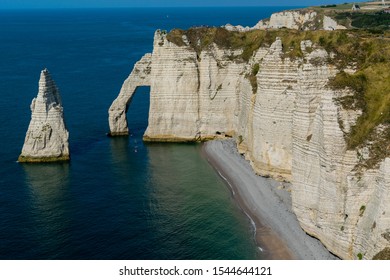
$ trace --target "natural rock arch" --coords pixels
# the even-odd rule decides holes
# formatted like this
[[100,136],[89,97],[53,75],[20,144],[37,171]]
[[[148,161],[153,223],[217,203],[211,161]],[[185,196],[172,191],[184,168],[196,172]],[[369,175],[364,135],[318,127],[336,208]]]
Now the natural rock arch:
[[151,74],[151,62],[152,54],[145,54],[135,65],[131,73],[122,86],[121,90],[117,98],[113,102],[109,109],[109,119],[110,135],[113,136],[128,135],[129,131],[127,121],[126,114],[128,107],[137,88],[141,86],[151,86],[150,72]]

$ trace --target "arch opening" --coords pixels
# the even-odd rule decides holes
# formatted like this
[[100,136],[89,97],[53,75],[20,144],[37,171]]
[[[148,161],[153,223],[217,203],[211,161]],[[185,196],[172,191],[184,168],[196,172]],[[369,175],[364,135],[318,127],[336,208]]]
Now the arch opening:
[[135,89],[134,93],[126,105],[126,117],[128,128],[128,132],[130,136],[134,136],[142,139],[143,135],[147,129],[149,117],[150,103],[150,86],[140,86]]

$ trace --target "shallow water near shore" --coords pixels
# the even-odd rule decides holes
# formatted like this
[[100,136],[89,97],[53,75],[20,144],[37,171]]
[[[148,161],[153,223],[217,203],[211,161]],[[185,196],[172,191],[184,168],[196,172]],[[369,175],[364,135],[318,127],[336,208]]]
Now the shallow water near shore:
[[[287,7],[268,8],[148,9],[0,11],[0,120],[2,124],[0,158],[0,259],[258,259],[263,257],[254,242],[252,225],[233,200],[229,189],[202,156],[199,144],[146,144],[141,141],[147,125],[149,89],[140,87],[130,106],[128,116],[131,133],[130,137],[110,138],[105,135],[108,131],[107,110],[136,61],[145,53],[152,51],[153,34],[156,29],[187,28],[194,25],[221,25],[227,23],[247,25],[254,25],[258,20]],[[18,164],[16,160],[21,150],[31,114],[29,106],[38,89],[39,72],[45,67],[49,69],[61,92],[67,126],[70,133],[71,162],[58,164]]]

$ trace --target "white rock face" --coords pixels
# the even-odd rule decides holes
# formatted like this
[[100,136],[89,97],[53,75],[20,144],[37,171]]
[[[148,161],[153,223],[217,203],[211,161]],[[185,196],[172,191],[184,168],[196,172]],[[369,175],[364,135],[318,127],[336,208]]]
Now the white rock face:
[[326,30],[331,30],[348,29],[345,26],[339,25],[338,24],[335,20],[327,16],[324,16],[323,19],[323,29]]
[[250,29],[259,29],[263,30],[270,29],[279,29],[284,28],[300,30],[321,30],[319,29],[327,30],[346,29],[346,27],[337,24],[337,22],[328,16],[322,15],[317,14],[317,12],[308,10],[295,10],[291,11],[285,11],[277,13],[272,14],[269,20],[261,20],[253,27]]
[[249,26],[244,27],[240,25],[234,26],[230,24],[225,24],[227,25],[223,26],[226,30],[231,31],[246,32],[251,30],[254,28],[247,27]]
[[[238,123],[237,132],[241,140],[239,147],[241,152],[245,153],[246,158],[250,160],[255,171],[259,174],[265,176],[271,176],[281,180],[291,181],[292,141],[291,137],[292,115],[294,108],[294,101],[296,93],[294,89],[298,81],[297,72],[297,62],[291,62],[288,58],[288,62],[282,58],[282,41],[278,38],[269,49],[260,49],[251,62],[252,64],[259,63],[259,71],[257,75],[257,80],[258,88],[256,94],[252,94],[248,87],[241,89],[241,92],[249,91],[250,95],[241,95],[241,104],[243,104],[240,111],[242,115],[237,118]],[[248,83],[245,77],[243,83]]]
[[[345,259],[356,259],[360,253],[365,258],[371,258],[377,253],[390,245],[390,159],[384,160],[378,170],[368,170],[360,177],[354,169],[359,159],[356,151],[348,151],[340,125],[347,132],[361,113],[342,109],[333,99],[350,93],[346,91],[333,91],[327,87],[328,80],[339,71],[334,67],[327,64],[329,53],[307,41],[300,42],[303,57],[292,60],[284,56],[282,42],[279,38],[268,48],[260,48],[248,62],[233,58],[242,52],[221,49],[214,45],[198,54],[188,46],[177,46],[166,39],[166,34],[158,31],[155,35],[153,54],[147,58],[149,71],[132,72],[136,81],[148,82],[151,87],[149,124],[143,139],[150,141],[194,141],[228,137],[236,137],[240,151],[244,154],[258,174],[292,182],[293,209],[304,230],[320,239],[330,251]],[[259,69],[255,77],[257,88],[255,92],[248,78],[258,64]],[[125,97],[121,104],[128,104]],[[146,72],[149,77],[143,77]]]
[[239,92],[237,76],[244,70],[245,65],[231,62],[228,57],[237,53],[227,50],[221,50],[214,46],[208,52],[203,52],[198,56],[196,52],[186,47],[179,47],[167,41],[164,34],[156,32],[154,48],[152,58],[151,85],[151,97],[150,104],[149,125],[143,138],[152,141],[170,141],[174,140],[189,141],[200,140],[231,135],[234,131],[234,124],[235,118],[231,111],[236,109]]
[[277,29],[285,27],[287,28],[294,29],[300,29],[305,23],[313,21],[317,15],[317,13],[313,11],[309,11],[304,13],[297,11],[287,11],[285,12],[275,13],[271,15],[271,16],[269,24],[269,28],[273,28]]
[[32,117],[26,135],[21,155],[18,160],[20,162],[40,162],[63,161],[69,160],[69,145],[68,141],[69,135],[65,125],[61,98],[58,90],[47,69],[41,72],[39,83],[39,89],[38,96],[32,100],[31,107]]
[[[390,233],[389,204],[390,195],[389,190],[389,158],[385,159],[378,170],[366,170],[361,176],[353,169],[358,162],[357,151],[348,151],[338,121],[350,121],[351,117],[335,104],[333,99],[338,93],[323,89],[314,90],[317,85],[311,84],[312,90],[301,92],[296,104],[296,117],[293,129],[293,158],[292,171],[294,188],[292,192],[293,208],[304,230],[310,234],[319,238],[327,248],[337,255],[345,259],[357,259],[360,253],[364,258],[371,259],[374,255],[390,245]],[[312,75],[313,71],[319,70],[305,64],[302,75]],[[323,91],[319,96],[317,90]],[[342,118],[348,116],[346,120]],[[352,119],[356,119],[355,115]]]

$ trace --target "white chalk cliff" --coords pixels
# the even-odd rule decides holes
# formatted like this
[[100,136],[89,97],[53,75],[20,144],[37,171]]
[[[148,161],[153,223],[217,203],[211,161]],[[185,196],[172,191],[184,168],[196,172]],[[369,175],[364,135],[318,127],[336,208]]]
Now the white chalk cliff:
[[69,135],[65,125],[61,98],[57,87],[51,77],[47,69],[44,69],[41,73],[39,83],[39,89],[37,97],[32,100],[31,107],[31,120],[26,135],[21,155],[18,160],[20,162],[40,162],[63,161],[69,160],[69,145],[68,141]]
[[270,18],[265,20],[260,20],[255,26],[251,27],[235,26],[228,24],[224,26],[227,30],[232,31],[247,32],[247,31],[259,29],[259,30],[278,29],[285,28],[299,30],[335,30],[346,29],[346,27],[341,25],[337,23],[337,21],[326,15],[317,13],[316,11],[304,9],[305,10],[297,10],[285,11],[272,14]]
[[[379,169],[368,170],[360,175],[354,169],[359,159],[357,151],[348,150],[340,124],[347,131],[359,116],[359,112],[343,109],[334,99],[348,94],[347,90],[334,91],[327,86],[330,78],[340,71],[328,63],[329,53],[307,41],[301,41],[302,56],[295,59],[285,58],[281,39],[277,39],[269,48],[261,47],[248,62],[230,59],[242,51],[238,50],[222,49],[215,44],[199,53],[189,47],[187,38],[182,38],[186,45],[178,46],[167,40],[166,32],[156,31],[153,53],[145,55],[135,67],[109,111],[111,135],[128,133],[125,113],[135,88],[140,85],[150,85],[150,100],[149,123],[143,139],[150,141],[194,141],[230,137],[236,137],[240,152],[244,153],[258,174],[292,182],[292,192],[293,208],[302,227],[306,232],[320,239],[329,250],[343,259],[370,258],[390,245],[390,159],[383,160]],[[257,88],[253,88],[248,78],[258,63],[258,70],[256,74]]]
[[262,20],[255,26],[259,29],[277,29],[284,28],[300,30],[321,30],[319,29],[327,30],[346,29],[346,27],[340,25],[333,19],[328,16],[322,14],[318,14],[316,11],[306,10],[296,10],[294,11],[285,11],[277,13],[272,14],[269,20]]

